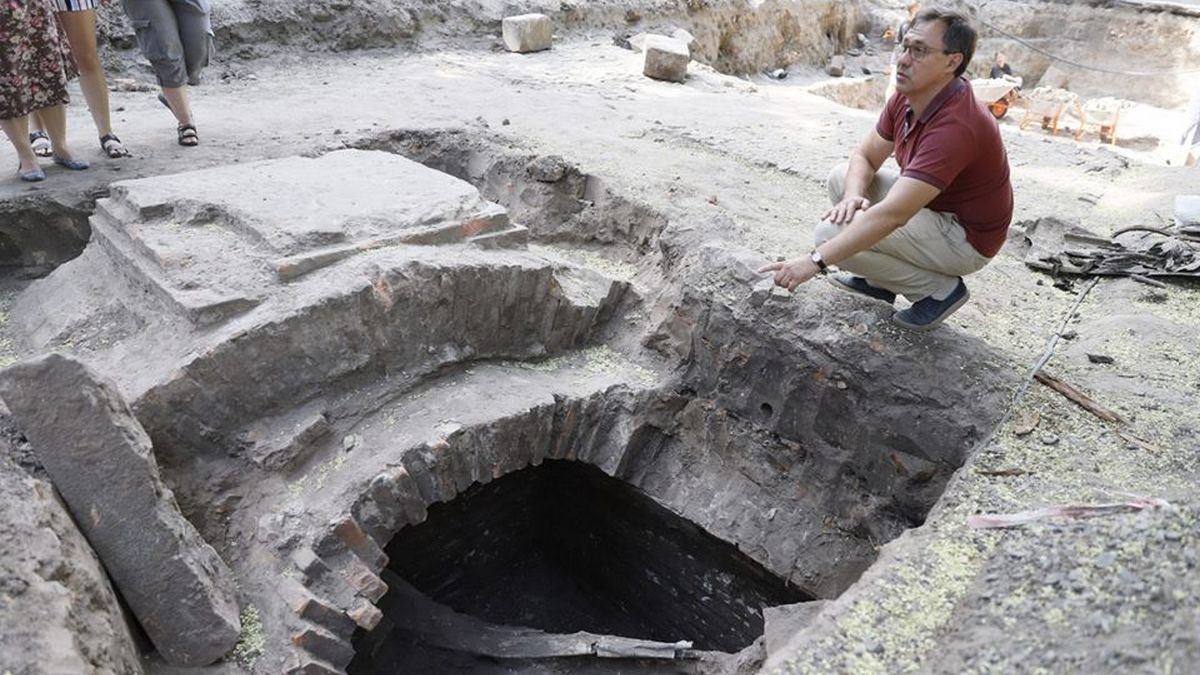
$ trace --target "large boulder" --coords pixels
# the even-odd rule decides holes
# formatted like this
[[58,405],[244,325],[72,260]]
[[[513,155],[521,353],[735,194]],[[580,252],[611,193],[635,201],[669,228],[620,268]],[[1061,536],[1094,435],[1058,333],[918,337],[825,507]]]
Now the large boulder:
[[171,492],[161,481],[149,438],[113,384],[100,378],[82,363],[57,353],[13,366],[0,374],[0,394],[30,441],[48,474],[148,636],[169,663],[186,666],[206,665],[220,659],[235,645],[240,632],[239,609],[235,598],[233,578],[225,563],[181,514]]

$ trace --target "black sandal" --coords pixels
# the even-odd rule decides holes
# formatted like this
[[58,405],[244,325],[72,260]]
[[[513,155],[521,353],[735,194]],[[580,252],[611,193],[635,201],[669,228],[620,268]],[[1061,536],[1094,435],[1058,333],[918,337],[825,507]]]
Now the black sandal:
[[193,147],[198,145],[199,141],[199,137],[196,128],[193,124],[182,124],[178,126],[178,141],[179,145],[187,147]]
[[110,158],[118,158],[129,157],[131,153],[124,147],[120,139],[113,132],[100,137],[99,140],[103,152]]

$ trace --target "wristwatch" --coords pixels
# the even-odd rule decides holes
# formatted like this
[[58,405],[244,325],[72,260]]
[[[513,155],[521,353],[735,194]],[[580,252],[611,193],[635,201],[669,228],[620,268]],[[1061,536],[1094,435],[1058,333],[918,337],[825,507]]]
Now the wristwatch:
[[813,249],[809,255],[810,260],[817,266],[820,274],[826,274],[828,271],[828,267],[818,249]]

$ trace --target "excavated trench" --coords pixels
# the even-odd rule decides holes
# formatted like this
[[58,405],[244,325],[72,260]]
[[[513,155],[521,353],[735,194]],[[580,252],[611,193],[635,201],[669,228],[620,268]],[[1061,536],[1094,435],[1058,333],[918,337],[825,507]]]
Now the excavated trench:
[[[459,490],[458,494],[426,497],[427,515],[377,537],[390,562],[379,574],[390,590],[377,604],[383,618],[374,630],[357,629],[350,673],[421,672],[575,672],[580,658],[597,659],[593,672],[697,672],[690,659],[751,648],[764,633],[764,609],[838,597],[873,561],[880,545],[921,523],[987,421],[987,415],[943,414],[944,400],[888,382],[889,375],[905,381],[928,364],[914,363],[877,376],[870,362],[858,373],[843,371],[824,387],[790,382],[779,392],[747,390],[733,403],[726,398],[734,384],[717,369],[693,363],[701,372],[685,375],[673,395],[644,399],[592,422],[600,427],[637,425],[621,448],[619,462],[547,460]],[[532,241],[604,249],[609,256],[655,268],[672,248],[665,215],[623,197],[563,158],[527,154],[480,134],[455,130],[390,133],[363,143],[363,148],[397,153],[467,181],[529,228]],[[708,317],[724,327],[698,339],[757,354],[737,358],[738,369],[777,373],[797,370],[796,356],[822,362],[827,356],[770,343],[748,317]],[[847,424],[868,398],[874,397],[879,417]],[[360,519],[369,518],[374,497],[364,493],[354,508]],[[974,345],[939,362],[962,362]],[[636,297],[610,323],[646,301]],[[685,292],[674,311],[692,312]]]
[[[907,358],[895,358],[894,349],[828,333],[826,318],[837,299],[816,293],[809,304],[753,303],[746,298],[754,279],[739,279],[733,294],[706,286],[708,277],[736,278],[746,266],[726,250],[693,238],[708,227],[673,229],[667,215],[563,157],[540,155],[475,130],[395,131],[331,155],[204,171],[197,180],[143,179],[100,203],[92,221],[93,245],[17,298],[13,311],[24,345],[72,346],[110,374],[150,339],[165,361],[119,377],[181,507],[209,542],[233,542],[221,551],[264,616],[271,663],[284,663],[284,645],[349,672],[700,672],[742,650],[761,650],[765,610],[837,598],[873,563],[881,545],[921,522],[997,410],[997,373],[979,360],[981,346],[959,336]],[[373,203],[360,176],[373,175],[466,198],[450,222],[482,211],[497,230],[462,243],[462,228],[422,229],[400,243],[379,237],[327,249],[331,219],[268,200],[305,191],[313,178],[362,190],[360,210]],[[276,275],[237,276],[262,262],[196,255],[194,267],[153,267],[208,245],[241,257],[286,244],[288,257],[270,260]],[[259,249],[229,244],[246,233],[220,220],[238,209],[261,209]],[[48,298],[67,298],[90,278],[116,285],[47,315]],[[227,190],[254,170],[263,196]],[[162,192],[187,182],[189,201],[176,208]],[[322,229],[313,240],[288,239],[309,221]],[[277,595],[298,582],[301,601],[278,605]],[[965,375],[932,382],[927,373],[948,368]],[[638,285],[608,275],[617,267],[632,270]],[[203,236],[177,249],[173,237]],[[312,601],[337,611],[314,614]]]

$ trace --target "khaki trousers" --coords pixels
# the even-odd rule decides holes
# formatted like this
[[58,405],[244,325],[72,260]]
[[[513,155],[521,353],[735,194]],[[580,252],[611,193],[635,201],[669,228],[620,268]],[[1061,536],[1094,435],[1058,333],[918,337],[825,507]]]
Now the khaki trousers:
[[[925,298],[952,285],[956,278],[978,271],[992,259],[981,254],[967,241],[964,229],[953,214],[922,209],[904,225],[870,248],[838,263],[838,267],[868,280],[871,284],[905,296],[912,302]],[[900,176],[894,169],[881,169],[871,183],[866,195],[872,205],[881,202]],[[830,172],[827,183],[831,202],[835,204],[842,200],[848,163],[841,163]],[[833,238],[842,227],[825,220],[817,226],[814,236],[817,247]]]

